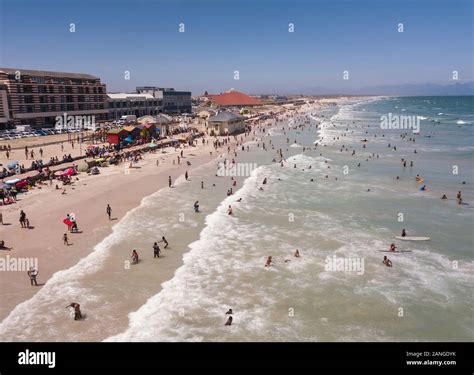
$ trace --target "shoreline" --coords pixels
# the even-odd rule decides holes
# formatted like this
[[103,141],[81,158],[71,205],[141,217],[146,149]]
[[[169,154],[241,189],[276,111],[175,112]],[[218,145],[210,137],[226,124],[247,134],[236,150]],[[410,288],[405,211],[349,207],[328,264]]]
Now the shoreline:
[[[38,287],[31,286],[26,272],[0,272],[0,287],[2,291],[2,303],[0,307],[0,321],[4,320],[18,305],[34,296],[40,289],[56,272],[70,268],[94,251],[96,246],[112,233],[112,226],[117,223],[130,211],[140,206],[143,199],[168,186],[168,175],[175,181],[187,171],[190,172],[215,159],[222,153],[226,152],[226,148],[222,147],[216,151],[212,144],[213,137],[204,137],[210,143],[202,146],[202,138],[198,139],[198,147],[185,147],[184,152],[185,158],[180,165],[173,165],[172,161],[182,149],[176,151],[172,148],[166,148],[166,155],[161,152],[149,153],[131,170],[122,165],[101,169],[101,174],[97,176],[78,175],[80,181],[74,181],[74,185],[68,188],[67,194],[63,195],[52,186],[45,186],[40,190],[29,192],[27,196],[21,195],[17,203],[3,208],[3,219],[6,224],[0,227],[6,246],[11,247],[11,251],[1,250],[0,255],[21,258],[39,258]],[[66,214],[72,212],[76,214],[80,234],[68,233],[71,245],[67,246],[62,243],[62,235],[68,231],[62,220]],[[34,229],[22,229],[17,223],[19,212],[22,208],[26,213]],[[108,220],[105,209],[108,203],[112,208],[112,220]],[[231,147],[235,147],[235,142],[231,138]],[[160,159],[160,165],[156,166],[156,159]],[[187,160],[191,162],[191,166],[185,165]],[[41,244],[40,250],[37,243],[40,238]]]

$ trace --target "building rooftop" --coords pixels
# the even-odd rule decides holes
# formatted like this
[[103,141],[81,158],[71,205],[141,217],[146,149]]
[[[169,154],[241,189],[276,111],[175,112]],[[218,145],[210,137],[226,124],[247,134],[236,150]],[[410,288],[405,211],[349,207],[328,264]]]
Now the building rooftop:
[[121,100],[130,99],[154,99],[154,97],[150,94],[138,94],[120,93],[107,93],[107,95],[110,99],[114,99],[118,100],[123,99]]
[[53,77],[62,78],[64,77],[80,79],[92,79],[96,80],[101,78],[91,75],[78,73],[60,72],[33,70],[18,68],[8,68],[0,67],[0,72],[4,72],[8,74],[14,74],[18,71],[23,75],[32,76],[36,76]]
[[216,104],[223,106],[237,106],[256,105],[260,105],[263,103],[259,99],[251,97],[241,92],[232,90],[218,95],[214,95],[210,94],[206,95]]

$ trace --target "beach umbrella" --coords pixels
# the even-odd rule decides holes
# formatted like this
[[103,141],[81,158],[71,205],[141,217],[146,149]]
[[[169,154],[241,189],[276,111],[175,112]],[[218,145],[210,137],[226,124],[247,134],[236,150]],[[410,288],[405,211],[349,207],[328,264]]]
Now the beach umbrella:
[[73,168],[69,168],[65,170],[62,175],[65,176],[70,176],[74,174],[75,172]]
[[87,171],[89,167],[87,162],[80,162],[78,165],[78,171],[81,172],[85,172]]
[[18,165],[18,161],[13,161],[15,162],[11,162],[7,164],[7,168],[9,169],[13,169]]
[[5,181],[5,183],[11,185],[15,184],[21,180],[17,178],[18,179],[13,179]]
[[22,180],[16,183],[15,186],[17,188],[21,188],[27,185],[28,185],[28,181],[25,179],[26,180]]

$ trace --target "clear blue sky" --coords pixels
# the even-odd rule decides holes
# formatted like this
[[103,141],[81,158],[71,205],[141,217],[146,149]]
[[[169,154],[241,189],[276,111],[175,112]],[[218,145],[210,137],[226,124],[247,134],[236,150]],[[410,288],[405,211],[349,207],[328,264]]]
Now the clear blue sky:
[[[374,85],[409,83],[450,83],[452,70],[459,70],[461,83],[473,79],[473,0],[363,0],[359,1],[337,0],[282,0],[216,1],[166,0],[0,0],[0,66],[88,73],[98,75],[111,91],[133,91],[137,85],[155,85],[192,90],[193,94],[222,91],[232,88],[253,93],[270,92],[320,86],[331,88],[346,87],[354,88]],[[349,70],[350,81],[341,80],[343,70]],[[69,23],[76,23],[76,33],[69,32]],[[295,33],[288,33],[288,23],[295,24]],[[124,70],[130,70],[131,80],[124,80]],[[177,25],[185,23],[185,33],[179,33]],[[397,33],[397,25],[404,23],[404,33]],[[234,80],[234,70],[240,71],[240,80]]]

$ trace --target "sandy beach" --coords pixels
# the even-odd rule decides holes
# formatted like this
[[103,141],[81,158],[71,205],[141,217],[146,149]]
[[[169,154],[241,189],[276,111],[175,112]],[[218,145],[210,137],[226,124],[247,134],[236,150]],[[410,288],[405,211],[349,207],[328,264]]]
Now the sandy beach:
[[[101,169],[101,175],[89,176],[83,173],[78,175],[79,180],[67,188],[66,194],[61,194],[61,190],[55,190],[54,185],[35,189],[25,194],[19,195],[18,203],[2,207],[4,225],[0,227],[0,236],[12,250],[1,251],[0,256],[4,257],[8,255],[18,258],[38,258],[39,265],[38,287],[31,286],[26,272],[0,272],[0,287],[3,291],[0,309],[0,320],[4,319],[15,306],[34,295],[45,282],[57,271],[71,267],[93,250],[95,245],[109,234],[113,225],[119,221],[128,211],[139,205],[143,198],[163,188],[168,188],[168,175],[174,181],[187,171],[192,175],[192,170],[208,162],[224,151],[224,147],[216,152],[212,145],[213,139],[206,138],[210,144],[203,145],[200,137],[197,147],[184,147],[176,151],[172,148],[166,148],[164,154],[161,149],[154,153],[148,153],[131,169],[126,165],[113,166]],[[170,277],[181,262],[182,250],[173,252],[173,257],[167,257],[161,266],[168,271],[162,274],[162,282]],[[64,245],[62,237],[68,230],[62,221],[67,213],[75,213],[80,233],[68,233],[70,246]],[[22,229],[18,221],[20,210],[24,210],[30,221],[31,229]],[[185,150],[181,165],[173,163],[181,149]],[[108,219],[106,212],[107,203],[112,207],[112,220]],[[191,161],[191,166],[186,165],[186,161]],[[155,164],[159,158],[159,167]]]

